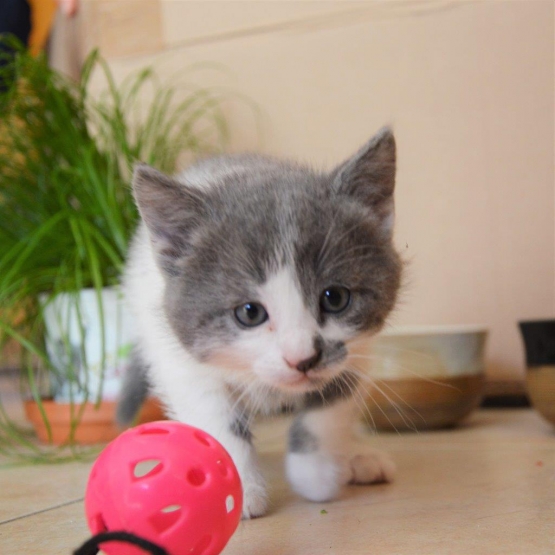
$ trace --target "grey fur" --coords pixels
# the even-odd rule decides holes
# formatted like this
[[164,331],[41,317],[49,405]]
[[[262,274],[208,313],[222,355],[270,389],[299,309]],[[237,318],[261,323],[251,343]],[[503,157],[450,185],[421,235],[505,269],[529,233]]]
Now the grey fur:
[[[400,281],[401,263],[392,245],[388,222],[392,211],[395,159],[395,144],[391,131],[384,129],[352,158],[330,173],[320,173],[303,166],[260,156],[222,157],[198,164],[177,179],[171,179],[142,164],[135,170],[134,191],[141,214],[151,232],[159,263],[166,276],[165,310],[169,321],[183,345],[201,361],[215,348],[231,342],[242,331],[229,315],[233,307],[252,297],[255,287],[281,266],[288,264],[296,269],[306,304],[321,325],[330,317],[359,331],[378,330],[393,307]],[[348,287],[352,294],[350,309],[338,315],[323,314],[319,306],[319,293],[332,283]]]
[[318,451],[319,445],[317,437],[310,432],[305,426],[303,422],[302,416],[298,416],[293,422],[290,428],[289,433],[288,450],[292,453],[299,453],[306,454]]
[[148,376],[148,366],[144,363],[136,349],[132,351],[129,365],[125,373],[120,396],[116,412],[116,422],[121,426],[127,426],[132,424],[142,404],[146,398],[149,390]]
[[359,382],[357,376],[353,373],[349,371],[345,371],[325,385],[323,389],[305,394],[304,401],[304,408],[309,409],[314,409],[323,408],[331,405],[338,401],[352,397]]
[[248,425],[248,419],[247,414],[243,413],[237,416],[233,421],[231,425],[231,429],[234,434],[238,437],[245,440],[249,443],[252,443],[252,433]]

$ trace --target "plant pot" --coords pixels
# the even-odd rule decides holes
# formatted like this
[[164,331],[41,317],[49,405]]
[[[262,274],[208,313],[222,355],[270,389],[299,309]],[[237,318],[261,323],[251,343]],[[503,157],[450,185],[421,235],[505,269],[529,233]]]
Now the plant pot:
[[[24,402],[25,413],[29,421],[33,424],[37,437],[41,442],[59,445],[70,443],[84,445],[89,445],[108,442],[115,438],[122,430],[115,422],[116,407],[117,403],[113,401],[102,401],[98,407],[91,403],[86,403],[81,419],[75,427],[72,439],[71,436],[72,411],[76,416],[82,407],[76,404],[72,407],[71,403],[59,403],[53,400],[43,400],[42,405],[51,429],[51,436],[50,438],[38,404],[34,399]],[[155,398],[150,398],[143,404],[138,417],[138,423],[160,420],[165,418],[161,405]]]
[[51,382],[53,400],[62,403],[82,403],[85,399],[96,400],[99,396],[104,400],[114,401],[118,396],[124,371],[129,359],[132,344],[130,316],[125,308],[122,295],[119,289],[111,287],[102,289],[99,296],[95,289],[84,289],[76,293],[59,293],[52,297],[44,295],[40,298],[43,308],[43,316],[46,330],[45,337],[46,349],[54,371]]

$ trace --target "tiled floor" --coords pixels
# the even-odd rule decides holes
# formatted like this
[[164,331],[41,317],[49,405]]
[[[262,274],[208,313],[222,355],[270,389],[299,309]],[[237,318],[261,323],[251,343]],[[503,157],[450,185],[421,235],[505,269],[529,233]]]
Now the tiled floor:
[[[311,504],[297,498],[287,487],[282,472],[284,422],[263,423],[258,430],[261,457],[272,488],[272,508],[268,517],[242,522],[223,555],[401,555],[477,555],[481,554],[526,555],[555,554],[555,430],[530,410],[482,411],[476,413],[463,427],[450,431],[404,435],[391,434],[368,438],[369,442],[391,452],[399,466],[398,478],[394,484],[368,487],[349,487],[339,501],[323,505]],[[82,498],[90,464],[73,463],[61,465],[0,469],[0,555],[69,555],[88,535],[83,513]]]

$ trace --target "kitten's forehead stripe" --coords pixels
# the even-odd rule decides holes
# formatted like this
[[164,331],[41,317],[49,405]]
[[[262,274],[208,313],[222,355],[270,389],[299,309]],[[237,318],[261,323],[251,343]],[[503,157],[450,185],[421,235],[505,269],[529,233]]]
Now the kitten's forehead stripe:
[[307,359],[315,354],[314,339],[317,334],[317,327],[314,318],[307,307],[295,274],[292,268],[285,266],[270,276],[265,284],[260,287],[260,299],[267,309],[278,342],[285,358],[290,361],[299,361]]

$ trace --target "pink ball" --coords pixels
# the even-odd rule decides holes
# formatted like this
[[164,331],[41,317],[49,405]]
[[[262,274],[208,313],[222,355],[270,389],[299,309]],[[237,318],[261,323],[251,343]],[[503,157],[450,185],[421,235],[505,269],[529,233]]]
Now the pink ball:
[[[239,476],[231,457],[217,441],[202,430],[178,422],[162,421],[141,425],[124,432],[107,446],[93,465],[86,490],[85,505],[88,524],[92,534],[108,531],[126,531],[142,537],[165,548],[171,555],[216,555],[221,552],[238,526],[242,512],[242,489]],[[145,555],[138,547],[113,541],[100,545],[107,555]]]

